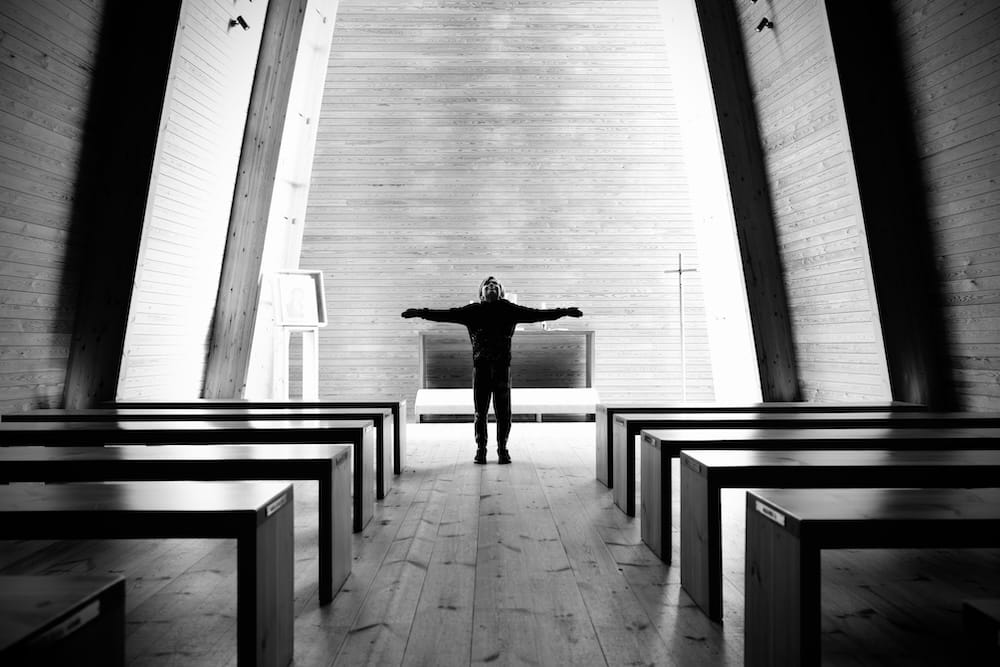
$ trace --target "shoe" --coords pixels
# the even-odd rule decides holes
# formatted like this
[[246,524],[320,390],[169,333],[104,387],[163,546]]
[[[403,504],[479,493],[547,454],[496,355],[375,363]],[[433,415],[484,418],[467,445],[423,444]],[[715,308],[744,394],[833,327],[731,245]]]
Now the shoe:
[[510,464],[511,461],[508,450],[505,448],[498,448],[498,462],[501,464]]
[[486,457],[487,453],[485,448],[480,448],[482,449],[477,449],[477,452],[474,458],[474,462],[477,464],[482,465],[487,463]]

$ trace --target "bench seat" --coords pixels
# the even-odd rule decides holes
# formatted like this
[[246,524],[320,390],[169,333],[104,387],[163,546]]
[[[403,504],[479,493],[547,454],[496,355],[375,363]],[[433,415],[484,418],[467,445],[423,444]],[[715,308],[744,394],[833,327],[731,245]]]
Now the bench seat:
[[1000,488],[966,490],[946,489],[786,489],[747,491],[746,504],[745,664],[749,667],[811,666],[820,664],[821,596],[821,551],[825,549],[1000,548]]
[[963,601],[963,621],[966,637],[969,643],[967,652],[975,664],[992,665],[1000,664],[1000,599],[975,599]]
[[293,486],[279,482],[142,482],[80,483],[46,485],[14,485],[0,488],[0,540],[120,539],[159,539],[180,538],[235,539],[237,544],[237,659],[240,666],[287,667],[293,658],[294,581]]
[[407,400],[376,399],[351,401],[345,400],[293,400],[271,399],[256,400],[244,399],[189,399],[185,400],[161,401],[155,400],[119,401],[112,403],[109,407],[142,409],[155,408],[166,408],[185,409],[189,408],[226,409],[232,408],[265,409],[284,408],[301,409],[354,408],[358,409],[377,408],[386,408],[392,412],[394,432],[392,465],[394,474],[400,474],[405,466],[406,449]]
[[119,575],[74,575],[53,574],[49,575],[0,575],[0,664],[12,666],[39,665],[72,665],[89,664],[110,667],[125,666],[125,579]]
[[671,460],[680,457],[682,450],[823,450],[828,449],[851,450],[946,450],[953,447],[979,450],[1000,449],[1000,428],[865,428],[735,429],[652,429],[642,431],[642,513],[640,528],[643,539],[662,542],[655,550],[664,561],[670,562],[671,512],[647,512],[644,508],[660,508],[672,495]]
[[307,420],[314,419],[349,421],[370,420],[374,423],[376,437],[374,458],[376,485],[376,499],[383,499],[391,487],[392,479],[392,448],[395,427],[393,413],[389,408],[301,407],[278,406],[269,408],[228,407],[118,408],[72,409],[41,409],[4,414],[1,421],[10,422],[55,421],[162,421]]
[[609,488],[614,484],[614,459],[613,432],[616,415],[629,413],[668,414],[684,413],[691,414],[722,415],[732,413],[759,413],[782,412],[794,413],[815,412],[909,412],[926,410],[925,406],[913,403],[891,401],[836,403],[795,401],[791,402],[714,403],[669,403],[648,399],[634,400],[605,401],[598,404],[595,415],[596,447],[596,479]]
[[[539,421],[542,414],[575,414],[590,415],[595,414],[596,407],[600,400],[597,390],[592,387],[575,387],[571,388],[511,388],[512,414],[534,414]],[[472,388],[443,388],[441,389],[419,389],[414,403],[414,412],[418,420],[427,415],[474,415],[473,392]],[[493,414],[492,402],[489,414]]]
[[632,517],[634,510],[636,463],[636,441],[642,430],[663,429],[722,428],[746,429],[751,428],[911,428],[1000,427],[1000,413],[901,411],[846,412],[842,411],[824,412],[814,411],[776,412],[770,411],[756,413],[730,413],[710,414],[688,413],[663,414],[653,413],[628,413],[616,415],[613,421],[614,483],[612,487],[616,504]]
[[205,420],[115,421],[66,421],[0,422],[0,441],[3,445],[92,446],[116,445],[211,444],[344,444],[352,446],[353,475],[352,492],[356,530],[361,530],[371,519],[374,513],[375,479],[374,461],[375,429],[372,420],[274,419],[248,420]]
[[[216,480],[309,480],[318,482],[319,600],[321,604],[329,604],[351,572],[352,560],[351,528],[352,524],[350,446],[303,444],[299,445],[174,445],[111,447],[68,447],[18,446],[0,448],[0,480],[8,482],[50,482]],[[361,531],[360,518],[353,523],[356,531]]]
[[[794,450],[760,451],[756,450],[685,450],[680,453],[680,541],[681,585],[711,620],[722,621],[723,602],[721,489],[726,488],[782,487],[880,487],[895,488],[914,487],[955,488],[992,486],[1000,479],[1000,450],[896,451]],[[672,510],[670,498],[662,496],[660,505],[644,504],[643,511],[651,514],[650,524],[655,527],[659,523],[654,517]],[[662,541],[652,537],[648,542],[655,552],[662,552]]]

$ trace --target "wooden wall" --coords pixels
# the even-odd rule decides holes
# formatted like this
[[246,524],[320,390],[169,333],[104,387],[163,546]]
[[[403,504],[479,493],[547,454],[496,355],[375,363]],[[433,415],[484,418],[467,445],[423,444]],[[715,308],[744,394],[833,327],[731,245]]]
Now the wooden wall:
[[[699,266],[657,0],[480,2],[341,0],[338,10],[307,211],[301,268],[324,270],[330,325],[321,332],[320,395],[333,398],[395,394],[413,398],[417,387],[417,330],[442,326],[398,317],[409,306],[446,307],[469,302],[484,276],[496,275],[524,306],[578,304],[586,318],[557,323],[597,331],[596,387],[606,399],[648,395],[674,400],[681,398],[679,326],[675,270],[680,252],[687,267]],[[688,398],[711,401],[713,393],[699,275],[685,275]]]
[[[117,393],[119,399],[200,397],[209,339],[247,110],[267,3],[244,0],[185,0],[182,6],[168,84],[132,294]],[[246,19],[248,31],[228,23],[239,14]]]
[[1000,410],[1000,187],[1000,103],[1000,2],[985,0],[958,3],[924,0],[892,0],[891,5],[897,21],[902,49],[905,82],[909,91],[913,126],[935,256],[956,395],[961,408],[972,410]]
[[7,0],[0,4],[0,247],[0,412],[61,404],[79,283],[79,239],[70,239],[82,151],[104,2],[64,3],[47,0]]
[[[308,211],[310,237],[302,268],[322,268],[327,274],[332,323],[323,340],[324,396],[406,393],[417,384],[414,326],[396,318],[409,305],[445,306],[469,300],[480,277],[495,272],[526,303],[578,303],[589,315],[579,326],[599,330],[598,384],[611,396],[631,393],[639,381],[667,377],[666,395],[678,395],[676,304],[669,275],[678,249],[695,265],[671,96],[670,75],[656,39],[653,2],[481,3],[467,13],[457,3],[375,2],[342,2],[330,65],[314,187]],[[0,411],[59,405],[63,393],[86,246],[108,238],[80,222],[80,163],[93,105],[95,66],[106,4],[12,0],[0,4],[0,261]],[[807,399],[882,397],[887,389],[879,329],[849,158],[822,2],[734,2],[747,48],[777,220],[802,386]],[[953,376],[961,408],[998,409],[998,210],[996,1],[893,0],[933,247]],[[705,355],[697,312],[701,295],[694,274],[688,295],[691,355]],[[691,364],[690,389],[711,395],[707,365]],[[145,317],[176,316],[176,307],[147,301]],[[185,376],[198,374],[202,360],[184,357]],[[752,29],[766,12],[776,27],[758,34]],[[106,262],[129,260],[112,252]]]
[[[810,401],[866,400],[889,399],[890,391],[859,196],[838,81],[838,74],[822,0],[770,0],[756,3],[735,2],[763,150],[793,336],[801,398]],[[765,15],[774,23],[774,29],[754,30]]]

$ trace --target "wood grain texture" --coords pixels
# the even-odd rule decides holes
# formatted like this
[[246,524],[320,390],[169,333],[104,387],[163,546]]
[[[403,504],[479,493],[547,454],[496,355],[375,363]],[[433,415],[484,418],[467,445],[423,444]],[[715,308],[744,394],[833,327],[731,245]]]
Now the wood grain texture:
[[[575,639],[594,651],[575,664],[647,664],[701,667],[743,664],[744,525],[745,491],[724,490],[722,499],[725,623],[712,623],[679,586],[677,539],[673,548],[675,566],[666,566],[640,540],[640,522],[626,517],[611,504],[608,489],[593,482],[592,423],[515,424],[520,453],[512,466],[473,465],[469,424],[420,424],[411,426],[411,466],[364,532],[353,535],[354,564],[349,578],[330,606],[320,608],[316,598],[316,492],[313,483],[295,482],[295,663],[306,665],[455,665],[512,663],[517,655],[535,664],[570,664]],[[848,550],[823,553],[823,662],[832,666],[963,664],[961,601],[996,589],[1000,575],[1000,550]],[[235,661],[235,541],[164,540],[8,542],[0,553],[0,574],[118,572],[126,577],[127,663],[225,665]],[[673,464],[674,512],[679,512],[679,465]],[[509,592],[500,611],[488,606],[504,588]],[[502,572],[503,588],[488,580]],[[505,626],[488,625],[503,613]],[[517,623],[520,616],[537,623]]]
[[262,34],[238,158],[238,167],[228,224],[228,232],[215,301],[210,340],[208,346],[202,395],[209,398],[243,398],[246,384],[258,304],[265,242],[286,115],[307,0],[269,3],[261,28]]
[[216,297],[214,287],[219,281],[249,99],[267,3],[246,4],[238,9],[251,29],[228,25],[235,14],[231,4],[214,0],[193,0],[184,2],[173,47],[157,146],[130,305],[116,399],[194,397],[201,393]]
[[[99,186],[99,164],[85,140],[94,141],[99,119],[110,110],[93,98],[101,47],[101,29],[105,16],[104,2],[67,5],[55,1],[33,2],[14,0],[0,6],[2,28],[0,78],[0,409],[9,410],[60,404],[63,399],[73,331],[88,236],[101,224],[97,216],[82,223],[82,208],[91,201],[85,188]],[[113,140],[105,135],[104,153],[109,157],[115,154]],[[85,162],[90,168],[89,180],[80,171]],[[136,106],[134,117],[142,116],[141,104]],[[119,212],[128,207],[119,200]],[[135,87],[139,103],[141,86]]]
[[956,401],[962,409],[979,411],[994,409],[1000,404],[1000,326],[1000,263],[996,259],[1000,242],[1000,202],[997,197],[997,179],[1000,174],[1000,109],[995,102],[1000,91],[997,28],[1000,23],[1000,9],[995,2],[942,3],[925,0],[896,0],[891,3],[900,36],[905,83],[909,93],[919,172],[925,188],[924,197],[936,268],[936,273]]
[[[745,51],[746,67],[759,128],[769,199],[772,205],[784,288],[787,294],[789,323],[792,331],[799,388],[802,400],[827,401],[888,400],[890,393],[860,201],[834,56],[823,2],[811,0],[807,2],[775,2],[764,8],[748,3],[734,3]],[[774,24],[774,29],[754,30],[765,13]]]
[[756,351],[762,398],[766,401],[800,400],[801,389],[794,351],[793,333],[777,237],[776,205],[772,198],[770,181],[774,176],[766,171],[764,139],[754,104],[753,75],[746,63],[743,23],[731,4],[697,0],[696,6],[719,123],[721,145],[725,160],[747,292],[747,300]]
[[[331,325],[320,332],[320,395],[326,397],[397,395],[413,398],[418,387],[418,331],[441,325],[399,319],[405,307],[451,307],[469,302],[482,278],[495,274],[524,306],[578,305],[586,314],[579,326],[597,331],[595,385],[604,396],[681,396],[676,276],[666,274],[683,251],[685,266],[698,267],[678,126],[657,1],[601,2],[429,3],[340,1],[320,121],[300,267],[324,271]],[[685,288],[688,396],[710,398],[713,394],[701,287],[697,274],[687,274]]]

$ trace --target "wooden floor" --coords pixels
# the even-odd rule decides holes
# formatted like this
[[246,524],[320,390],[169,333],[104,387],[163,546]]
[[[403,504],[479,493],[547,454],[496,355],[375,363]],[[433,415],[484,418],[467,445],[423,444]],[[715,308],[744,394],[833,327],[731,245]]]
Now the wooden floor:
[[[679,566],[666,567],[641,543],[638,520],[625,517],[611,502],[610,492],[594,480],[594,423],[515,423],[511,443],[513,466],[498,466],[491,450],[489,466],[472,465],[471,423],[410,425],[408,465],[391,494],[377,506],[373,523],[354,539],[354,571],[333,604],[319,608],[316,595],[316,500],[314,483],[296,483],[296,576],[295,665],[457,665],[480,664],[581,665],[742,665],[743,492],[734,490],[725,493],[726,623],[709,623],[679,586]],[[1000,597],[1000,550],[831,552],[824,555],[824,665],[964,665],[960,609],[963,598]],[[127,650],[129,665],[235,665],[235,542],[220,540],[134,540],[94,542],[0,542],[0,573],[117,572],[127,576]]]

